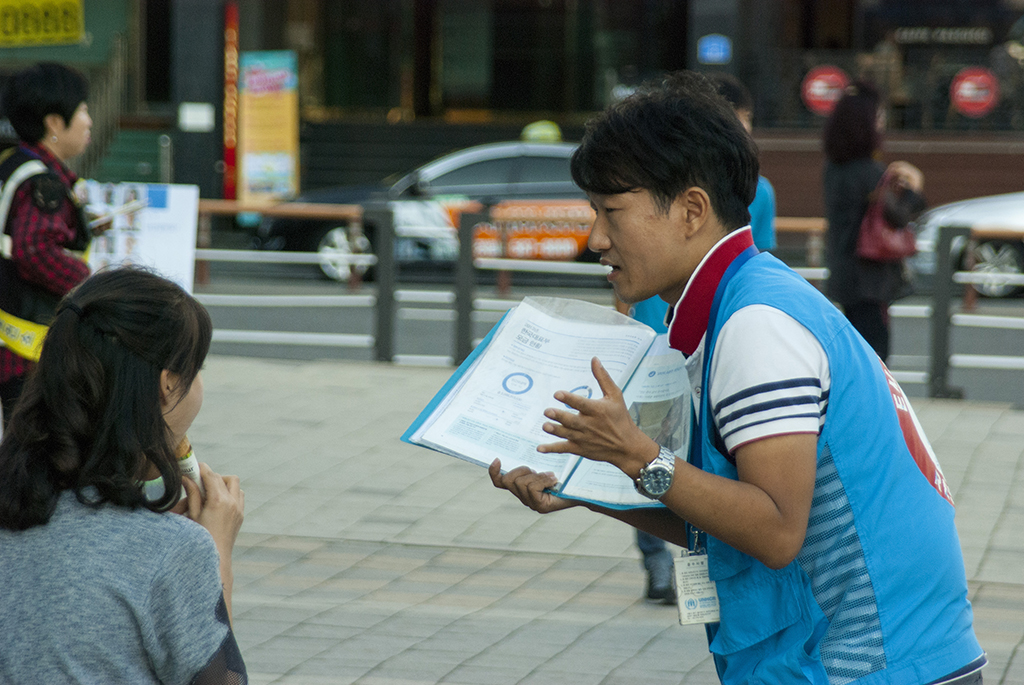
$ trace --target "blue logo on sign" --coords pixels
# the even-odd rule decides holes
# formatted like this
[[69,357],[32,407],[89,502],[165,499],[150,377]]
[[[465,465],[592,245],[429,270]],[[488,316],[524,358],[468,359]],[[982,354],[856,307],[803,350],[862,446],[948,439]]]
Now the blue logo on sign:
[[709,34],[698,39],[697,46],[697,51],[698,61],[703,64],[726,64],[731,61],[732,43],[730,38],[721,34]]
[[149,184],[148,187],[148,207],[155,209],[167,209],[168,186],[164,185]]

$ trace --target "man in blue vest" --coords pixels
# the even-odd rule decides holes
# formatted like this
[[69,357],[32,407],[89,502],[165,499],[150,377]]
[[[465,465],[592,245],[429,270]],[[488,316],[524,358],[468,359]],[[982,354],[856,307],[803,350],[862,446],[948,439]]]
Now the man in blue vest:
[[611,269],[608,278],[621,302],[635,303],[657,295],[670,304],[669,340],[686,355],[696,411],[688,462],[662,449],[631,422],[620,392],[596,358],[592,366],[604,397],[589,399],[559,391],[552,399],[569,407],[546,409],[545,431],[560,440],[537,448],[543,452],[569,452],[615,465],[636,482],[637,491],[664,504],[664,508],[612,511],[550,495],[555,476],[519,468],[502,475],[498,460],[490,468],[492,482],[541,514],[583,505],[689,549],[682,560],[688,582],[678,590],[687,621],[704,623],[722,683],[980,684],[985,657],[976,639],[950,492],[906,397],[875,353],[825,297],[779,261],[754,247],[748,209],[759,178],[756,150],[728,106],[704,77],[683,71],[637,91],[592,121],[572,163],[573,178],[588,194],[597,214],[588,244]]

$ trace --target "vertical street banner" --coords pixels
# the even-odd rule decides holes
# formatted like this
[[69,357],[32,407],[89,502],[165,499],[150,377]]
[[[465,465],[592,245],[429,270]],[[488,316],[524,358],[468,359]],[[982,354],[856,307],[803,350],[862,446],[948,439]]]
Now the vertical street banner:
[[224,56],[223,158],[224,164],[223,199],[233,199],[237,198],[237,161],[239,50],[239,8],[236,0],[228,0],[225,5]]
[[95,223],[110,221],[110,227],[93,239],[88,251],[87,261],[92,271],[131,264],[144,266],[175,282],[191,294],[193,287],[198,214],[199,188],[194,185],[127,183],[104,183],[90,180],[86,183],[85,196],[87,214],[96,218]]
[[238,147],[237,151],[239,178],[238,199],[242,201],[274,201],[294,197],[298,191],[299,116],[296,54],[291,51],[240,52]]
[[84,7],[84,0],[0,0],[0,47],[20,47],[27,46],[76,44],[82,42],[85,36]]

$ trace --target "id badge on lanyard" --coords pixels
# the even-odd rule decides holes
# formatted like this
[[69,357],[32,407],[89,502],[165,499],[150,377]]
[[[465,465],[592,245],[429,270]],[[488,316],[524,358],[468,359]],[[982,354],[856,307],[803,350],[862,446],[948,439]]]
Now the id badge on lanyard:
[[694,527],[693,532],[693,550],[682,549],[681,556],[674,559],[674,567],[680,625],[714,623],[720,621],[719,602],[715,582],[709,579],[708,556],[701,542],[703,534]]
[[[682,550],[681,556],[674,560],[674,567],[680,625],[717,623],[721,619],[716,584],[709,578],[709,562],[706,547],[706,533],[687,523],[687,530],[691,548]],[[728,268],[718,286],[711,310],[707,331],[709,335],[713,333],[722,294],[728,281],[743,264],[757,253],[756,248],[750,247],[740,254]],[[703,468],[702,450],[703,428],[699,419],[704,413],[702,400],[695,434],[697,442],[691,450],[691,463],[699,469]],[[708,357],[706,348],[703,363],[702,380],[704,393],[708,392]]]

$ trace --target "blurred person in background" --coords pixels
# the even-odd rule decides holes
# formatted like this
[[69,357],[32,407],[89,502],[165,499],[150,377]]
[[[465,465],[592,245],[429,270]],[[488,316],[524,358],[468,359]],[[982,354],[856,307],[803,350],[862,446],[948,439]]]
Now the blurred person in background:
[[[672,604],[676,602],[676,594],[673,584],[673,561],[664,541],[637,528],[636,540],[647,575],[645,595],[649,602]],[[776,247],[775,228],[775,194],[771,183],[763,176],[759,175],[755,198],[749,207],[751,228],[755,245],[760,251],[768,251]],[[725,73],[717,73],[709,77],[720,95],[728,102],[748,134],[752,134],[753,110],[753,99],[749,91],[737,78]],[[669,303],[656,296],[629,307],[616,299],[616,308],[651,327],[659,334],[668,333],[665,321]]]
[[[38,354],[38,347],[59,299],[89,275],[89,268],[79,254],[89,245],[89,231],[80,198],[75,195],[77,177],[67,166],[67,162],[85,151],[90,142],[92,122],[87,107],[88,84],[82,73],[58,63],[40,63],[16,73],[8,80],[0,97],[0,112],[8,118],[21,143],[0,153],[0,234],[0,329],[8,333],[1,336],[6,346],[0,350],[0,395],[5,425]],[[34,344],[21,344],[30,333]]]
[[889,304],[911,292],[903,261],[880,262],[857,257],[856,247],[861,224],[881,178],[888,169],[902,191],[897,197],[899,204],[894,210],[907,219],[924,209],[923,176],[920,170],[904,161],[893,162],[887,168],[879,161],[885,120],[877,90],[867,82],[859,81],[850,85],[824,125],[823,144],[826,159],[823,181],[825,210],[828,227],[826,235],[826,265],[830,273],[826,286],[826,295],[839,305],[844,314],[884,362],[890,350]]
[[[751,216],[751,226],[754,242],[759,251],[770,251],[776,247],[775,223],[776,211],[775,193],[772,184],[763,176],[759,175],[755,198],[748,208]],[[735,77],[726,73],[717,73],[710,76],[719,93],[728,101],[747,133],[752,135],[753,125],[753,99],[748,89]]]
[[[203,463],[199,469],[205,492],[182,472],[175,452],[202,406],[203,386],[200,371],[211,343],[212,325],[207,310],[177,285],[147,271],[128,267],[99,271],[60,301],[38,362],[0,444],[0,646],[0,683],[189,683],[205,685],[245,685],[246,670],[231,628],[232,550],[243,518],[244,496],[236,476],[219,476]],[[162,479],[162,488],[152,494],[146,481]]]

